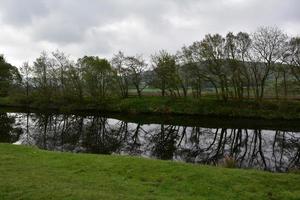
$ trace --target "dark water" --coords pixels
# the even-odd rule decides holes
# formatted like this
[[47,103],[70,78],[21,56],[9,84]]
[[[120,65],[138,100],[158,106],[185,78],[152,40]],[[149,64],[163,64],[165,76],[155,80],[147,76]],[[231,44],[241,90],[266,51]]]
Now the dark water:
[[[137,120],[120,120],[109,117],[93,115],[86,116],[82,115],[50,114],[22,113],[1,112],[0,115],[0,142],[28,145],[33,145],[43,149],[56,151],[79,152],[102,154],[117,154],[134,155],[159,159],[170,160],[215,165],[224,165],[225,159],[229,160],[233,160],[237,168],[253,168],[270,171],[283,172],[293,169],[300,169],[300,131],[286,127],[278,128],[274,122],[275,129],[271,127],[272,122],[268,122],[266,128],[262,125],[256,127],[255,122],[247,123],[244,127],[239,123],[234,125],[221,123],[221,119],[211,119],[206,127],[206,122],[199,123],[195,122],[185,125],[181,125],[187,123],[180,123],[184,117],[172,124],[172,121],[165,122],[164,117],[157,118],[153,117],[144,123],[139,116],[134,117]],[[156,123],[149,123],[154,120]],[[160,119],[164,123],[159,123]]]

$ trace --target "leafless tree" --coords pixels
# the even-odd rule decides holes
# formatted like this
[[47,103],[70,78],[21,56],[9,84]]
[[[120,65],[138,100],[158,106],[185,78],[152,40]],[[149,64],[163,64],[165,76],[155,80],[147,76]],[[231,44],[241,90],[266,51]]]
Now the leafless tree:
[[255,78],[256,90],[256,97],[261,100],[264,96],[266,81],[270,73],[276,62],[277,62],[281,59],[284,52],[283,51],[287,41],[287,35],[283,31],[276,27],[260,27],[252,36],[253,43],[252,44],[252,55],[254,59],[252,59],[251,69],[253,74]]
[[147,82],[143,82],[143,76],[145,71],[147,67],[147,65],[145,61],[142,56],[127,56],[125,60],[125,64],[128,69],[130,78],[132,83],[136,89],[138,96],[141,97],[143,89],[147,86]]
[[117,82],[119,86],[121,94],[122,97],[124,98],[128,97],[129,83],[130,79],[129,70],[125,65],[126,63],[126,58],[123,52],[119,51],[118,53],[114,55],[111,61],[113,67],[116,71],[117,78]]

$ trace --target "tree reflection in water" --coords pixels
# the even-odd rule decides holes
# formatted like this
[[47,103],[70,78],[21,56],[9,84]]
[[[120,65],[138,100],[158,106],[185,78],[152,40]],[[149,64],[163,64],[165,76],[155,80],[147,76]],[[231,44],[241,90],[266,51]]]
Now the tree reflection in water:
[[[43,149],[60,151],[83,152],[102,154],[122,154],[137,155],[168,160],[177,160],[187,162],[215,165],[222,163],[225,157],[229,157],[235,161],[237,167],[244,168],[254,168],[272,171],[284,172],[292,168],[299,168],[300,148],[300,133],[293,132],[253,129],[240,129],[212,128],[177,126],[161,124],[149,124],[145,125],[137,123],[130,123],[114,119],[110,119],[99,116],[87,116],[87,117],[72,115],[42,114],[15,114],[16,121],[15,125],[6,114],[0,115],[1,125],[1,141],[8,142],[14,142],[16,136],[19,143],[35,145]],[[22,130],[23,135],[15,134],[16,130]]]
[[15,118],[14,116],[10,116],[6,113],[0,113],[0,143],[12,143],[16,142],[19,138],[20,134],[22,133],[22,129],[20,128],[16,128],[14,127],[15,123]]

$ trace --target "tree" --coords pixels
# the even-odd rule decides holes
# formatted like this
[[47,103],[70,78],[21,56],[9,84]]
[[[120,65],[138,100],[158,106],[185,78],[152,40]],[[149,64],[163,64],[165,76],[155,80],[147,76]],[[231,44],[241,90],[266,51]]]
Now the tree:
[[248,89],[247,90],[247,95],[249,99],[250,95],[251,77],[247,63],[247,57],[249,53],[251,42],[250,36],[246,33],[240,32],[235,36],[231,31],[226,35],[225,52],[226,58],[225,62],[225,66],[229,72],[230,76],[230,81],[231,85],[229,85],[233,88],[234,96],[235,98],[242,99],[244,98],[244,88]]
[[201,57],[205,62],[205,66],[204,70],[206,75],[206,79],[207,79],[215,86],[216,90],[217,94],[218,93],[217,89],[217,85],[220,86],[222,99],[226,101],[228,99],[229,91],[228,85],[228,81],[230,74],[227,72],[229,72],[224,64],[225,59],[226,57],[224,49],[225,49],[225,40],[222,36],[218,34],[212,35],[209,34],[205,36],[205,37],[200,43],[199,49]]
[[25,85],[26,91],[26,97],[30,96],[29,95],[29,85],[30,79],[31,67],[30,67],[28,62],[24,62],[20,70],[21,72],[22,77],[23,75],[23,84]]
[[82,65],[83,69],[83,77],[89,93],[91,97],[95,97],[96,99],[100,100],[106,97],[107,97],[109,89],[112,89],[113,71],[111,66],[109,62],[105,59],[100,59],[99,57],[95,56],[86,56],[80,59],[79,58],[79,63]]
[[154,86],[160,89],[161,91],[162,96],[166,96],[166,91],[168,88],[172,94],[173,92],[172,88],[173,89],[176,85],[176,60],[175,56],[171,55],[167,51],[163,50],[158,53],[159,54],[152,55],[152,65],[154,73],[153,81],[152,81]]
[[241,66],[237,58],[238,51],[237,46],[237,36],[235,35],[231,32],[229,32],[226,36],[225,48],[224,51],[226,59],[224,63],[226,68],[228,69],[231,75],[230,78],[230,83],[233,89],[235,98],[242,99],[243,97],[244,90],[244,85],[241,74]]
[[281,58],[284,53],[285,47],[287,40],[287,35],[283,31],[276,27],[261,27],[253,34],[252,39],[253,40],[252,47],[254,59],[252,62],[255,65],[252,65],[252,72],[255,78],[256,86],[256,97],[261,100],[264,96],[264,93],[266,81],[271,71],[277,61],[278,62]]
[[52,95],[55,91],[53,85],[54,85],[54,81],[51,77],[51,71],[53,68],[51,61],[46,52],[42,52],[40,56],[34,62],[32,70],[33,72],[33,85],[37,90],[39,98],[46,102],[50,102]]
[[84,88],[83,71],[83,67],[81,62],[77,62],[76,64],[71,64],[66,72],[66,81],[65,85],[67,89],[65,91],[68,95],[69,97],[77,99],[81,102],[83,101],[84,93]]
[[128,96],[129,85],[130,77],[129,73],[130,75],[129,69],[125,66],[126,62],[125,63],[126,59],[123,52],[119,51],[118,54],[114,55],[111,61],[111,63],[113,67],[116,71],[116,79],[119,86],[120,91],[121,95],[123,98],[127,98]]
[[194,52],[193,46],[192,45],[187,47],[186,46],[182,47],[181,51],[177,53],[177,57],[179,65],[179,69],[178,71],[182,88],[184,93],[185,98],[186,97],[188,92],[188,89],[191,85],[193,96],[196,97],[200,97],[201,95],[202,83],[202,78],[201,73],[202,75],[201,68],[200,69],[199,65],[201,62],[199,58],[198,59],[198,54]]
[[183,92],[183,96],[186,97],[187,97],[188,93],[188,91],[190,84],[191,71],[190,67],[193,67],[190,65],[178,65],[177,63],[176,68],[177,71],[175,75],[177,79],[178,80],[175,80],[180,86]]
[[249,63],[248,65],[250,49],[252,41],[249,34],[244,32],[239,32],[236,36],[236,43],[237,53],[236,57],[239,61],[240,66],[241,70],[241,75],[246,83],[245,83],[247,91],[247,97],[250,98],[250,90],[252,83],[252,79],[251,72],[249,68]]
[[13,143],[17,141],[18,141],[19,137],[22,132],[21,133],[20,129],[16,128],[14,124],[15,124],[15,117],[11,116],[7,113],[3,112],[5,113],[0,113],[0,142],[3,143]]
[[66,75],[67,71],[70,67],[72,65],[71,62],[67,56],[62,52],[58,50],[54,51],[56,52],[52,52],[53,59],[52,60],[53,64],[52,64],[55,71],[54,70],[55,74],[54,75],[57,80],[59,80],[58,85],[58,87],[61,93],[61,96],[64,96],[66,87]]
[[142,90],[148,85],[144,82],[143,84],[143,75],[146,69],[147,65],[144,60],[141,56],[129,56],[125,58],[126,64],[126,65],[128,69],[132,84],[134,85],[137,91],[138,96],[141,97],[141,94]]
[[10,90],[13,89],[14,86],[18,85],[21,81],[21,76],[17,68],[6,62],[3,55],[0,55],[0,96],[7,96]]
[[290,65],[292,70],[292,74],[298,82],[300,85],[300,37],[294,37],[290,39],[289,44],[287,59],[287,64],[289,64]]

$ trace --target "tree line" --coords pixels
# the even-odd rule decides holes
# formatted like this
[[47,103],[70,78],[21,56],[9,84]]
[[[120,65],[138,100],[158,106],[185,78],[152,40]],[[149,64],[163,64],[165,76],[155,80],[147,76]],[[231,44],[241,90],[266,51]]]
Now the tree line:
[[[4,82],[17,84],[18,91],[22,91],[28,97],[35,97],[48,101],[82,101],[86,99],[98,101],[112,97],[128,98],[130,89],[134,88],[139,98],[143,95],[145,88],[158,88],[161,92],[161,96],[188,97],[200,98],[207,89],[212,90],[217,98],[225,101],[232,98],[237,99],[246,99],[253,98],[259,101],[266,98],[266,90],[272,90],[275,98],[282,96],[285,98],[289,95],[297,95],[300,82],[300,37],[288,37],[286,33],[277,27],[260,27],[253,33],[240,32],[236,34],[229,32],[225,37],[219,34],[207,34],[201,41],[197,41],[188,46],[184,46],[175,54],[162,50],[152,55],[148,63],[142,55],[128,56],[121,51],[114,55],[110,60],[96,56],[85,56],[74,61],[62,52],[58,50],[49,54],[44,52],[31,64],[25,62],[20,69],[20,73],[16,73],[16,68],[10,65],[12,73],[1,73],[0,83]],[[2,72],[3,66],[9,65],[2,56],[0,61]],[[9,89],[8,85],[1,84],[2,90]],[[12,77],[17,78],[12,81]]]

